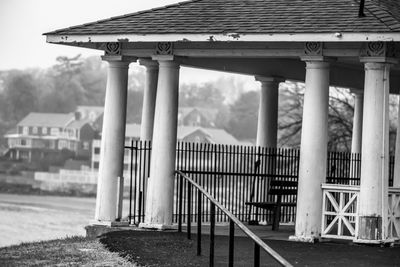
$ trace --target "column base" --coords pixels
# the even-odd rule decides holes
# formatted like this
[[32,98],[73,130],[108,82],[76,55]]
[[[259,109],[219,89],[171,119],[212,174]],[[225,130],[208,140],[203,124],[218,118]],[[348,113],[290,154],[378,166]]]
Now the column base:
[[307,236],[301,236],[291,235],[293,236],[289,236],[289,241],[301,242],[306,243],[316,243],[320,241],[320,239],[319,237]]
[[159,230],[163,231],[164,230],[177,230],[177,225],[168,225],[164,224],[150,223],[140,223],[138,227],[141,228],[155,230]]
[[399,240],[395,239],[377,240],[371,240],[359,239],[355,239],[354,238],[353,243],[360,244],[369,245],[386,246],[393,246],[397,244],[399,244]]
[[89,225],[94,226],[101,226],[116,227],[120,227],[129,226],[129,222],[127,221],[122,221],[124,222],[118,221],[105,221],[93,220],[89,222]]
[[85,226],[86,233],[86,237],[91,238],[96,238],[101,236],[107,233],[111,232],[124,230],[131,229],[131,228],[127,222],[115,222],[103,221],[99,221],[93,220],[95,221],[91,221],[89,225]]

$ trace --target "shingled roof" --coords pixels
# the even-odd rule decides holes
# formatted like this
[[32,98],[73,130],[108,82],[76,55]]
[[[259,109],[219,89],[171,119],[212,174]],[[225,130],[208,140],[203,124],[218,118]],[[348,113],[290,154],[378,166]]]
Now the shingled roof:
[[365,17],[358,17],[359,1],[353,0],[192,0],[180,3],[94,22],[46,33],[46,35],[97,35],[120,34],[218,34],[230,32],[252,34],[285,33],[302,33],[359,32],[370,33],[380,32],[384,33],[393,32],[400,32],[400,3],[396,0],[365,0]]

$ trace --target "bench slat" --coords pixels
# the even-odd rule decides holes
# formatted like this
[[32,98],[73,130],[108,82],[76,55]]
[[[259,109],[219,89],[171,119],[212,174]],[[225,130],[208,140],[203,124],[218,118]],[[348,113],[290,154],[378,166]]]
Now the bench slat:
[[[247,202],[244,204],[248,205],[251,205],[257,207],[265,209],[273,209],[278,206],[278,204],[279,203],[273,202]],[[281,206],[296,206],[296,203],[292,202],[282,202],[279,204]]]
[[285,187],[297,187],[298,183],[297,181],[288,181],[276,180],[271,180],[270,185],[270,186],[275,187],[276,185],[276,187],[280,186]]
[[297,190],[295,189],[278,189],[272,188],[274,189],[270,189],[269,192],[270,195],[297,195]]

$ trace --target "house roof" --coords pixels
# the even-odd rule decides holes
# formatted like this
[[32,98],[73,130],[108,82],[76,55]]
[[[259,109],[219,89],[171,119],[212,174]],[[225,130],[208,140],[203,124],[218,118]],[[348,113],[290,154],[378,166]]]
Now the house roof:
[[230,134],[225,131],[226,130],[220,129],[211,128],[195,127],[185,126],[181,126],[179,127],[178,128],[178,140],[182,140],[183,139],[189,135],[199,131],[203,133],[207,136],[207,140],[212,143],[221,144],[239,145],[242,143],[239,141]]
[[243,34],[301,33],[321,33],[344,32],[353,33],[400,32],[400,3],[396,0],[365,0],[365,17],[358,17],[359,1],[353,0],[231,0],[193,0],[175,4],[153,9],[120,16],[46,33],[46,35],[99,35],[122,34],[224,34],[228,33]]
[[65,124],[65,128],[75,129],[79,129],[83,127],[84,125],[89,124],[90,126],[91,121],[88,119],[82,119],[78,120],[74,120],[70,122],[66,125]]
[[197,111],[203,115],[206,119],[210,121],[214,121],[218,113],[218,111],[217,109],[209,108],[189,107],[180,107],[178,112],[181,114],[182,118],[184,118],[190,114],[195,111]]
[[31,112],[16,125],[21,126],[36,126],[41,127],[39,126],[46,127],[60,127],[60,128],[65,126],[74,119],[74,114],[72,113],[39,113]]
[[[248,145],[249,143],[240,142],[234,137],[223,129],[207,128],[200,127],[184,126],[178,126],[177,131],[177,139],[182,140],[186,137],[198,131],[202,132],[206,135],[208,140],[212,143],[220,144],[241,145]],[[140,138],[140,124],[126,124],[126,128],[125,135],[126,137],[135,138]]]

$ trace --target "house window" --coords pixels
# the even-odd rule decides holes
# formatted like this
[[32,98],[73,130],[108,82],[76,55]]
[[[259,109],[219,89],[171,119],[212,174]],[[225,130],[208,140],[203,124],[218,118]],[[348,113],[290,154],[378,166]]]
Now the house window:
[[27,151],[20,151],[20,158],[23,159],[27,159],[25,160],[29,159],[29,152]]
[[59,135],[59,129],[57,128],[51,128],[51,130],[50,134],[53,135]]
[[29,127],[25,126],[23,128],[23,133],[24,135],[28,135],[29,133]]
[[27,144],[26,140],[24,139],[20,140],[21,147],[22,146],[26,146]]
[[32,129],[32,133],[34,134],[38,134],[38,128],[34,126]]
[[94,169],[98,169],[99,167],[99,162],[94,162]]
[[95,147],[94,150],[94,154],[100,154],[100,148],[99,147]]
[[45,135],[47,134],[47,127],[43,127],[42,130],[42,134]]
[[59,149],[62,150],[60,149],[67,148],[68,147],[68,143],[64,140],[60,140],[58,146]]
[[85,150],[89,150],[89,142],[83,142],[83,149]]

